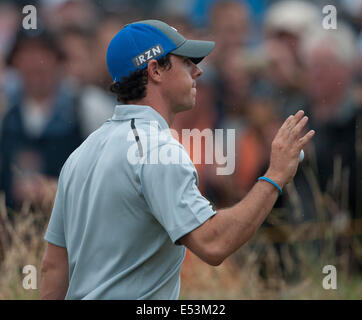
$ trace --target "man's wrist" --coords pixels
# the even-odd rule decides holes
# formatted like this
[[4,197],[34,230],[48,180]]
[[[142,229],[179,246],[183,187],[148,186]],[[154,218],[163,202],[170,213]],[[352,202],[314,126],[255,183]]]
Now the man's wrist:
[[279,175],[272,172],[268,170],[264,175],[264,177],[265,177],[272,180],[273,181],[282,189],[284,188],[285,184],[286,184],[284,179]]
[[282,189],[276,182],[271,179],[264,176],[262,176],[258,178],[258,181],[265,181],[269,183],[275,187],[279,192],[279,195],[282,195],[283,194]]

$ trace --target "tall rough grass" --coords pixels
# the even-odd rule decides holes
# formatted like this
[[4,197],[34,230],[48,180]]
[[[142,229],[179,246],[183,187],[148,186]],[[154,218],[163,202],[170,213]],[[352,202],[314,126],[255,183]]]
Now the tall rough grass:
[[[351,220],[351,216],[346,209],[346,204],[348,200],[348,189],[345,184],[349,174],[348,170],[342,170],[340,159],[335,158],[335,171],[328,192],[324,193],[319,189],[317,180],[309,166],[304,171],[314,196],[314,202],[317,214],[314,221],[303,222],[301,205],[304,200],[300,198],[293,183],[289,184],[286,191],[289,196],[294,217],[298,223],[286,224],[284,220],[279,218],[291,212],[284,213],[282,209],[274,209],[267,219],[269,227],[262,227],[250,241],[236,252],[219,267],[209,267],[194,255],[189,253],[182,270],[183,281],[182,285],[181,298],[190,299],[196,298],[201,299],[362,299],[362,219]],[[322,268],[327,265],[332,265],[336,267],[337,273],[337,289],[324,290],[322,283],[325,275]],[[340,190],[335,186],[341,186]]]
[[[358,235],[362,235],[362,221],[351,221],[344,209],[345,195],[341,194],[337,197],[331,197],[319,191],[315,178],[311,172],[307,172],[318,209],[317,221],[289,225],[278,218],[284,214],[281,210],[274,209],[267,219],[269,227],[262,227],[252,239],[218,267],[210,267],[188,251],[181,273],[182,281],[180,299],[187,299],[362,299],[362,275],[358,266],[362,266],[362,247]],[[6,211],[4,197],[0,196],[0,299],[39,299],[39,290],[24,289],[23,280],[26,275],[22,272],[25,265],[34,265],[37,270],[37,285],[39,289],[40,267],[45,245],[43,238],[51,204],[40,210],[35,210],[25,203],[20,212],[10,214]],[[334,265],[337,269],[337,290],[325,290],[321,284],[326,275],[321,272],[324,265]],[[301,201],[293,185],[289,184],[287,192],[292,200],[294,213],[299,215]]]
[[48,216],[41,212],[31,210],[29,205],[25,204],[20,212],[11,215],[6,211],[4,195],[0,196],[0,299],[6,299],[10,300],[17,299],[39,299],[39,289],[24,289],[23,285],[23,281],[27,274],[23,272],[23,268],[27,265],[34,265],[37,271],[37,288],[39,288],[39,274],[42,256],[45,246],[43,239],[43,229]]

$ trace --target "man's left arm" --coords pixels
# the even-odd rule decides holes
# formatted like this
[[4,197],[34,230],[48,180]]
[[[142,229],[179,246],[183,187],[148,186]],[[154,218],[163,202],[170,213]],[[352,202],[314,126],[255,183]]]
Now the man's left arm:
[[54,245],[48,242],[47,246],[42,263],[41,270],[40,297],[40,299],[45,300],[60,300],[65,298],[68,289],[69,281],[69,275],[68,256],[66,248]]

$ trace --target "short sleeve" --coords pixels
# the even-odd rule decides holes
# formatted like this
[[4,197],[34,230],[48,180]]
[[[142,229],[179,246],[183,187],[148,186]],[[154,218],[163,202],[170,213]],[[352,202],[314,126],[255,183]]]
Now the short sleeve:
[[174,243],[180,238],[203,224],[216,213],[207,199],[202,196],[197,186],[197,172],[185,149],[181,145],[175,144],[169,144],[168,146],[170,152],[174,154],[179,154],[178,159],[178,163],[170,163],[166,164],[159,161],[159,163],[142,163],[140,171],[140,180],[143,193],[152,213],[158,221],[164,228]]
[[63,212],[64,206],[64,195],[62,183],[62,174],[61,174],[58,181],[58,187],[53,208],[50,219],[44,239],[49,242],[55,245],[62,247],[66,247],[64,228]]

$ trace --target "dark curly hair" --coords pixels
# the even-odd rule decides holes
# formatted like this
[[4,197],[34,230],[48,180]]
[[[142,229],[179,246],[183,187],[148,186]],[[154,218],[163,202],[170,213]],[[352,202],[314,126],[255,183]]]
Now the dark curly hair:
[[[133,72],[130,76],[122,78],[122,82],[117,81],[112,83],[109,90],[117,95],[117,101],[127,104],[130,101],[143,99],[146,95],[146,87],[148,80],[148,73],[147,69],[137,71]],[[167,55],[161,58],[157,61],[160,67],[170,69],[172,66],[170,58],[171,54],[167,54]]]

